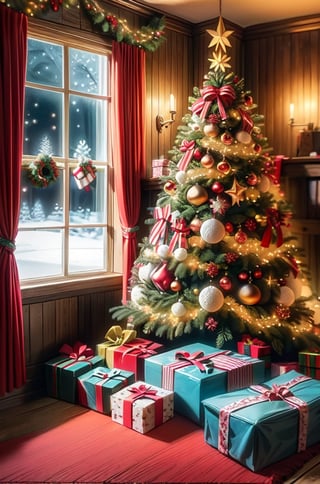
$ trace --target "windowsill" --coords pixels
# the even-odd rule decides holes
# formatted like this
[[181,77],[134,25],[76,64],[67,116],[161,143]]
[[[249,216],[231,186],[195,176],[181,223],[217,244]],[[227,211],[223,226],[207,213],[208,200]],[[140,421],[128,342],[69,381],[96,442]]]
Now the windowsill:
[[94,292],[101,292],[122,288],[122,274],[114,273],[109,275],[84,278],[77,280],[71,280],[60,282],[26,286],[22,287],[21,290],[23,304],[46,301],[68,297],[83,295]]

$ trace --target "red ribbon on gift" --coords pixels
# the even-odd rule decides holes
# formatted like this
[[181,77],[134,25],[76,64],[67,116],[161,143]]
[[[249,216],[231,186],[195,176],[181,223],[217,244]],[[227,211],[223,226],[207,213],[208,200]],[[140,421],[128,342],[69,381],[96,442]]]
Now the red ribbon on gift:
[[191,160],[193,156],[195,145],[195,141],[193,140],[189,141],[185,139],[181,142],[180,151],[184,153],[184,154],[177,164],[178,169],[181,171],[185,171]]
[[233,357],[227,353],[223,354],[220,353],[215,355],[213,359],[214,367],[222,370],[227,371],[227,391],[231,391],[249,386],[253,383],[253,364],[249,359],[245,360],[238,357]]
[[127,379],[125,376],[121,375],[121,371],[117,369],[113,369],[110,373],[105,373],[98,370],[91,375],[102,379],[95,385],[96,405],[96,410],[102,412],[103,412],[103,385],[108,382],[112,379],[116,379],[121,381],[123,386],[127,386]]
[[176,352],[175,357],[176,361],[167,365],[164,365],[162,369],[162,387],[168,390],[174,390],[174,374],[175,370],[182,368],[186,366],[194,365],[202,372],[207,372],[208,368],[212,370],[213,362],[210,360],[220,354],[227,354],[229,351],[220,352],[208,355],[204,355],[204,351],[198,351],[191,354],[184,350]]
[[276,232],[277,237],[276,246],[279,247],[283,244],[283,236],[282,232],[281,225],[283,225],[283,218],[279,211],[273,208],[266,209],[267,221],[267,226],[262,237],[261,246],[266,248],[270,246],[272,235],[272,229],[274,228]]
[[229,431],[230,417],[231,413],[251,405],[257,404],[264,401],[268,401],[283,400],[293,407],[298,409],[299,413],[299,420],[298,447],[297,451],[300,452],[306,449],[308,420],[308,408],[307,403],[295,396],[293,394],[289,389],[294,386],[308,380],[311,378],[301,375],[280,386],[274,385],[273,384],[271,389],[258,385],[252,386],[249,388],[261,394],[259,395],[245,398],[234,402],[221,409],[219,413],[219,425],[218,450],[223,454],[228,455]]
[[202,97],[195,101],[191,107],[192,113],[197,115],[204,120],[211,105],[212,101],[216,100],[217,102],[219,112],[222,120],[227,119],[227,115],[225,111],[225,107],[230,107],[232,103],[236,97],[234,89],[231,85],[226,85],[219,88],[211,85],[206,87],[200,91]]
[[123,424],[127,427],[132,428],[132,407],[134,402],[139,399],[144,398],[148,398],[154,400],[155,404],[155,426],[158,426],[163,423],[163,396],[157,395],[158,389],[153,389],[150,385],[149,387],[144,384],[142,384],[137,387],[131,387],[127,389],[133,394],[127,397],[124,401],[123,412]]
[[131,346],[131,344],[125,345],[123,346],[129,346],[128,349],[123,352],[122,355],[121,359],[123,360],[127,354],[132,353],[136,356],[140,356],[144,357],[151,356],[157,354],[156,348],[157,350],[160,346],[156,343],[151,342],[149,343],[142,343],[135,345],[134,342]]
[[169,223],[171,219],[171,207],[169,204],[164,207],[155,207],[154,212],[154,217],[156,221],[151,231],[149,236],[149,240],[151,244],[156,245],[160,240],[164,241],[166,237],[167,227],[167,223]]
[[67,354],[69,358],[76,360],[85,360],[88,358],[92,357],[94,354],[93,350],[86,345],[78,341],[73,346],[73,347],[67,344],[62,344],[64,345],[60,348],[59,353]]
[[187,225],[185,220],[183,219],[177,219],[172,225],[171,227],[174,233],[170,242],[169,247],[170,252],[172,253],[176,247],[177,246],[180,248],[185,248],[185,250],[188,246],[187,239],[187,235],[189,235],[190,231],[189,227]]

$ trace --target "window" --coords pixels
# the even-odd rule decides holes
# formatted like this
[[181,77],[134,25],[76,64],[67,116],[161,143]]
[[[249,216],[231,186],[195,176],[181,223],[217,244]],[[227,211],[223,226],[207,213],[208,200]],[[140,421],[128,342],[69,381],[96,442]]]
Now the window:
[[[26,80],[24,150],[21,180],[21,203],[16,255],[21,283],[60,281],[88,276],[101,275],[111,271],[110,258],[111,242],[109,238],[112,209],[109,191],[108,160],[109,141],[108,137],[109,75],[109,58],[107,48],[92,49],[92,43],[71,42],[64,37],[49,38],[47,31],[45,36],[38,36],[31,33],[28,39],[28,58]],[[30,175],[30,163],[38,160],[41,153],[50,156],[54,161],[58,176],[45,187],[36,186]],[[86,184],[76,178],[80,162],[89,163],[91,170],[86,179]]]

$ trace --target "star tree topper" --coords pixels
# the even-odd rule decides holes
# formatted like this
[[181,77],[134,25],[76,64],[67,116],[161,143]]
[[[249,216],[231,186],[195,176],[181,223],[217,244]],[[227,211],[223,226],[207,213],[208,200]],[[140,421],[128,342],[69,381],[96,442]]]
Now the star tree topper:
[[224,24],[223,20],[220,14],[218,23],[217,30],[206,30],[212,38],[208,48],[214,47],[213,55],[213,59],[209,59],[211,62],[210,68],[212,68],[216,71],[220,68],[224,72],[226,68],[230,68],[230,64],[228,64],[230,57],[226,56],[226,51],[227,47],[231,47],[231,44],[228,38],[233,32],[232,30],[226,30]]

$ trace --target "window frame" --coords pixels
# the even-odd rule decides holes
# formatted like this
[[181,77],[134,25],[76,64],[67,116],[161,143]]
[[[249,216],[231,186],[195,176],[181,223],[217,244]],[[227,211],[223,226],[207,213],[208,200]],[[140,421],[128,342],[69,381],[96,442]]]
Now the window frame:
[[[108,188],[107,201],[107,239],[106,243],[107,249],[107,262],[108,272],[86,275],[73,275],[55,279],[24,280],[20,282],[23,301],[27,300],[30,301],[40,297],[42,300],[56,296],[57,292],[70,293],[82,291],[88,292],[101,286],[105,288],[118,284],[122,276],[122,258],[120,257],[118,248],[122,246],[122,242],[121,229],[116,198],[114,188],[114,173],[112,162],[111,143],[108,144],[107,171]],[[30,18],[28,28],[28,37],[32,37],[47,42],[67,43],[68,47],[88,50],[88,45],[94,53],[111,56],[111,41],[99,35],[61,25],[53,24],[35,19]],[[31,159],[28,155],[22,158],[22,166]],[[109,113],[108,126],[110,126],[110,105],[107,113]]]

